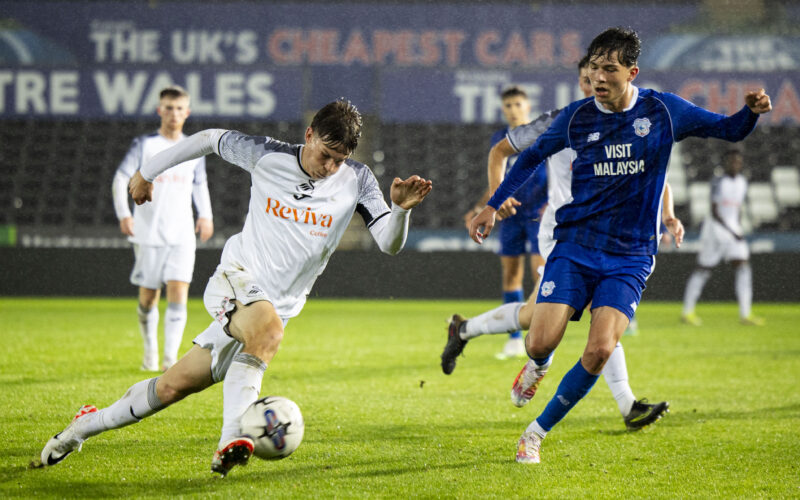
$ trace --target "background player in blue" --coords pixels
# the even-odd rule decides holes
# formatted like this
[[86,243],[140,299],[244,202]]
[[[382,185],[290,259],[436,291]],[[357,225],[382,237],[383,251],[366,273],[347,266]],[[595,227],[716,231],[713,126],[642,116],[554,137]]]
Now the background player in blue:
[[[528,179],[514,194],[512,199],[516,208],[516,213],[502,220],[498,226],[500,246],[497,252],[501,259],[503,304],[525,302],[523,284],[525,269],[525,256],[530,254],[530,267],[534,291],[538,285],[539,276],[537,270],[545,264],[538,248],[538,236],[541,213],[547,201],[547,169],[540,169],[537,174]],[[503,113],[508,126],[495,132],[491,139],[491,148],[504,139],[509,131],[530,122],[530,101],[524,90],[517,86],[512,86],[504,90],[501,95]],[[464,216],[466,224],[482,209],[486,202],[516,161],[518,155],[514,154],[506,159],[503,171],[489,173],[489,187],[478,205]],[[498,359],[519,358],[527,357],[522,333],[518,330],[511,333],[502,351],[497,354]]]
[[[556,393],[539,417],[530,424],[518,442],[516,461],[524,463],[539,463],[541,440],[590,390],[639,303],[646,280],[654,266],[661,221],[661,204],[672,143],[688,137],[715,137],[731,141],[743,140],[754,128],[759,114],[772,110],[770,100],[763,89],[747,93],[743,109],[729,117],[704,110],[675,95],[637,88],[632,84],[638,73],[637,61],[641,51],[638,35],[630,29],[611,28],[598,35],[589,46],[590,78],[595,96],[569,104],[542,136],[521,154],[512,170],[470,226],[470,236],[479,243],[492,232],[496,209],[526,180],[542,160],[568,146],[574,150],[572,186],[573,201],[557,210],[556,244],[545,267],[530,330],[525,344],[533,361],[531,383],[538,383],[535,365],[546,365],[562,337],[569,319],[578,319],[586,305],[592,302],[592,317],[587,344],[579,362],[563,376]],[[674,221],[665,221],[670,232],[676,232]]]

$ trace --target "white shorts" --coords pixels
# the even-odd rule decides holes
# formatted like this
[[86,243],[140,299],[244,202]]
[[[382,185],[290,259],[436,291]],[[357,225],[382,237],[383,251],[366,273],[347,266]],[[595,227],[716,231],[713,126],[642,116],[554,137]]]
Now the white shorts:
[[195,245],[154,246],[134,244],[135,263],[130,276],[130,282],[134,285],[145,288],[159,290],[167,281],[177,281],[190,283],[192,279],[195,260]]
[[749,249],[746,241],[736,239],[730,231],[714,220],[706,219],[703,224],[700,237],[700,249],[698,253],[697,261],[699,266],[709,268],[716,266],[723,258],[725,261],[738,260],[749,260]]
[[235,308],[234,299],[245,305],[261,300],[267,301],[274,304],[273,300],[262,286],[243,269],[231,269],[219,265],[210,279],[206,287],[203,298],[205,307],[214,320],[224,327],[228,322],[230,314]]
[[[223,380],[233,358],[237,354],[241,351],[244,345],[229,335],[225,328],[235,308],[234,299],[245,305],[261,300],[272,302],[262,287],[245,270],[233,270],[224,268],[220,264],[208,283],[204,295],[204,303],[208,312],[214,319],[210,326],[193,340],[194,344],[211,351],[212,360],[211,365],[212,376],[215,383]],[[288,318],[281,318],[284,326],[288,323]]]

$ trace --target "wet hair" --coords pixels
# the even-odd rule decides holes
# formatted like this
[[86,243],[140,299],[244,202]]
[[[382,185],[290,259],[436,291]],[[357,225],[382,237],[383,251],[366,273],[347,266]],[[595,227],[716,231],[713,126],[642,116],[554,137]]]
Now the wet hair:
[[577,68],[578,66],[579,71],[585,68],[589,65],[590,59],[588,55],[585,55],[578,63]]
[[503,100],[514,97],[521,97],[525,99],[529,99],[527,93],[520,87],[515,85],[507,88],[501,93],[501,99]]
[[183,87],[176,85],[172,85],[162,89],[159,95],[159,99],[168,98],[174,99],[178,98],[183,97],[189,98],[189,94]]
[[337,150],[343,149],[348,155],[356,149],[361,134],[362,118],[357,108],[348,100],[341,98],[326,105],[315,114],[310,125],[312,129],[327,147]]
[[587,56],[591,59],[602,56],[609,57],[612,53],[616,53],[619,63],[627,67],[631,67],[636,65],[641,52],[641,42],[637,33],[632,29],[620,27],[615,27],[606,30],[593,39],[587,51]]

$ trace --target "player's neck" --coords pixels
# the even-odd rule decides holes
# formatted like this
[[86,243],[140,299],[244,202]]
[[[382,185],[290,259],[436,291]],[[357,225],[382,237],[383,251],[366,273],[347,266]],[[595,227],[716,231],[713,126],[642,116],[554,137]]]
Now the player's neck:
[[159,130],[159,134],[168,139],[174,141],[176,141],[181,138],[182,134],[182,128],[175,129],[162,126]]
[[613,102],[606,104],[605,107],[609,110],[613,112],[621,112],[627,109],[631,105],[634,94],[634,87],[629,83],[626,88],[626,89],[620,97],[620,98]]

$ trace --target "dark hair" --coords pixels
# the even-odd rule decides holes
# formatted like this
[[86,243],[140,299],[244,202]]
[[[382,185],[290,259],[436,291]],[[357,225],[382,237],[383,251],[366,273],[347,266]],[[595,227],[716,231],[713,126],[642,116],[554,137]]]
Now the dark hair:
[[743,152],[740,149],[736,148],[730,148],[723,152],[722,157],[723,161],[728,161],[731,157],[738,156],[743,156]]
[[527,99],[528,97],[526,92],[520,87],[515,85],[505,89],[501,94],[501,99],[503,100],[514,97],[521,97]]
[[587,56],[591,59],[602,56],[609,57],[611,54],[616,52],[618,61],[623,65],[627,67],[635,66],[641,53],[641,43],[638,34],[632,29],[620,27],[616,27],[607,29],[592,40],[587,52]]
[[160,99],[166,97],[176,99],[174,98],[185,97],[189,98],[189,94],[183,87],[176,85],[171,85],[161,90],[159,97]]
[[355,150],[361,135],[362,119],[361,115],[355,106],[348,100],[341,98],[326,105],[317,112],[309,125],[325,145],[338,150],[342,148],[349,154]]
[[578,69],[580,70],[588,66],[589,64],[590,59],[588,55],[585,55],[578,63]]

